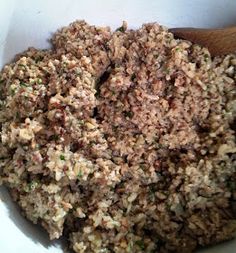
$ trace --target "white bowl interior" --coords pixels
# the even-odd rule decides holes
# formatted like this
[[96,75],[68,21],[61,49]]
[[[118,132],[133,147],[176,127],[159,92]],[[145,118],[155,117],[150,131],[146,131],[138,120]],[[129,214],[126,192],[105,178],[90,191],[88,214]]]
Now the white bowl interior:
[[[15,54],[27,49],[30,45],[39,48],[44,48],[49,47],[48,40],[58,27],[64,26],[77,19],[84,19],[91,24],[102,25],[108,25],[114,28],[120,26],[123,20],[127,20],[129,27],[136,28],[146,22],[157,22],[169,27],[222,27],[232,25],[236,25],[236,0],[196,0],[192,1],[186,0],[128,0],[124,1],[118,0],[102,0],[98,1],[90,0],[49,0],[42,0],[38,1],[24,0],[19,1],[15,0],[2,1],[0,3],[0,24],[1,29],[0,38],[0,67],[11,60]],[[60,242],[50,242],[45,231],[37,226],[33,225],[22,217],[15,205],[11,201],[7,192],[3,187],[0,187],[0,215],[1,219],[0,236],[1,240],[0,245],[0,252],[11,253],[25,252],[28,253],[34,252],[41,253],[58,253],[63,252]],[[235,253],[236,244],[236,240],[202,250],[201,253]]]

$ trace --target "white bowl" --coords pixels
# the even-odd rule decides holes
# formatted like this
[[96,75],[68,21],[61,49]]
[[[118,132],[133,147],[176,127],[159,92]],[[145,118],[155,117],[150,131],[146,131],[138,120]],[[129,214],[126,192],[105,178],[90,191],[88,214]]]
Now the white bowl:
[[[77,19],[84,19],[91,24],[102,25],[108,25],[114,28],[120,26],[123,20],[127,20],[130,27],[135,28],[146,22],[158,22],[169,27],[179,27],[183,26],[194,27],[222,27],[230,25],[236,25],[236,0],[160,0],[88,0],[42,0],[38,1],[26,0],[0,0],[0,67],[11,60],[14,55],[26,49],[31,46],[38,48],[44,48],[49,46],[48,39],[57,28],[64,26]],[[5,253],[58,253],[63,252],[60,242],[50,242],[45,231],[37,226],[33,225],[22,217],[4,188],[0,186],[0,215],[1,219],[0,234],[0,252]],[[235,253],[236,245],[236,240],[203,250],[202,253]]]

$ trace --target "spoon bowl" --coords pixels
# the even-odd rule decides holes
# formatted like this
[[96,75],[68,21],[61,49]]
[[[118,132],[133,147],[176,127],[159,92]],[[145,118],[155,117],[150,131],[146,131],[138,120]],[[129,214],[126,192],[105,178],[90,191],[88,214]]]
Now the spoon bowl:
[[169,29],[169,31],[173,33],[177,38],[185,39],[205,47],[209,50],[212,56],[215,56],[224,55],[236,52],[236,26],[226,28],[218,29],[212,29],[190,28],[177,28]]

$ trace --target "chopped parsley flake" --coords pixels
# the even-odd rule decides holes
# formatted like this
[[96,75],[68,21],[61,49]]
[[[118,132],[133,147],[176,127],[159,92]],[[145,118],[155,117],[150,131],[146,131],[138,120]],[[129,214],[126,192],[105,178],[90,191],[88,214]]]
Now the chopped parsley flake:
[[64,161],[65,160],[65,156],[64,155],[60,155],[60,159]]
[[28,87],[28,84],[24,83],[25,82],[20,82],[20,85],[26,87]]
[[80,170],[77,176],[79,179],[83,176],[81,175],[83,175],[81,170]]
[[209,55],[208,54],[204,54],[204,60],[207,61],[209,59]]
[[91,147],[95,145],[97,143],[95,141],[91,141],[88,145],[90,146],[88,147]]
[[144,170],[146,166],[144,165],[146,164],[140,164],[140,167],[143,171]]
[[40,78],[38,78],[37,81],[38,84],[41,84],[42,83],[42,79]]
[[16,118],[19,119],[20,118],[20,114],[17,110],[16,114]]
[[81,71],[79,70],[77,71],[76,72],[76,76],[81,77],[82,75]]
[[18,66],[22,68],[27,69],[25,65],[23,64],[18,64]]
[[141,240],[137,241],[134,243],[138,246],[139,246],[140,249],[143,250],[145,249],[145,245],[143,241]]
[[12,97],[13,96],[16,94],[16,89],[12,88],[11,88],[10,92]]
[[132,118],[134,114],[132,113],[134,112],[129,111],[125,111],[127,112],[124,112],[125,117]]
[[117,27],[116,31],[125,32],[125,28],[122,26],[118,28]]
[[167,68],[163,70],[165,71],[164,72],[168,75],[170,74],[170,70]]
[[24,191],[27,192],[34,191],[38,185],[38,182],[34,181],[33,181],[29,183],[24,187]]
[[119,131],[118,130],[118,126],[112,126],[112,130],[115,132]]
[[59,136],[57,135],[53,135],[51,136],[52,140],[56,140],[55,141],[59,140]]
[[136,77],[136,74],[134,72],[131,76],[131,81],[134,81]]
[[79,120],[78,123],[80,126],[84,125],[84,120]]
[[39,184],[35,181],[31,181],[33,182],[29,183],[29,190],[35,190],[35,189],[38,185]]
[[37,63],[43,60],[43,56],[39,56],[35,58],[35,62]]

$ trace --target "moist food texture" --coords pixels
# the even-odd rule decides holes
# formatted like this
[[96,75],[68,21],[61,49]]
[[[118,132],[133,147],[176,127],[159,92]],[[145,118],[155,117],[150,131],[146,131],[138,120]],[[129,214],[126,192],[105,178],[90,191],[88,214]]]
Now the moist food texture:
[[108,27],[89,26],[85,21],[77,21],[61,29],[52,36],[52,49],[42,50],[31,48],[25,52],[16,56],[14,62],[6,65],[0,73],[0,120],[1,124],[0,161],[0,182],[7,186],[13,199],[17,202],[25,216],[34,223],[41,224],[47,231],[51,239],[59,238],[63,235],[68,238],[72,249],[77,253],[139,253],[192,252],[197,248],[214,244],[233,238],[236,230],[236,146],[235,142],[236,94],[236,54],[213,58],[207,49],[183,40],[175,39],[168,30],[156,23],[145,24],[137,30],[129,30],[126,23],[114,32]]

